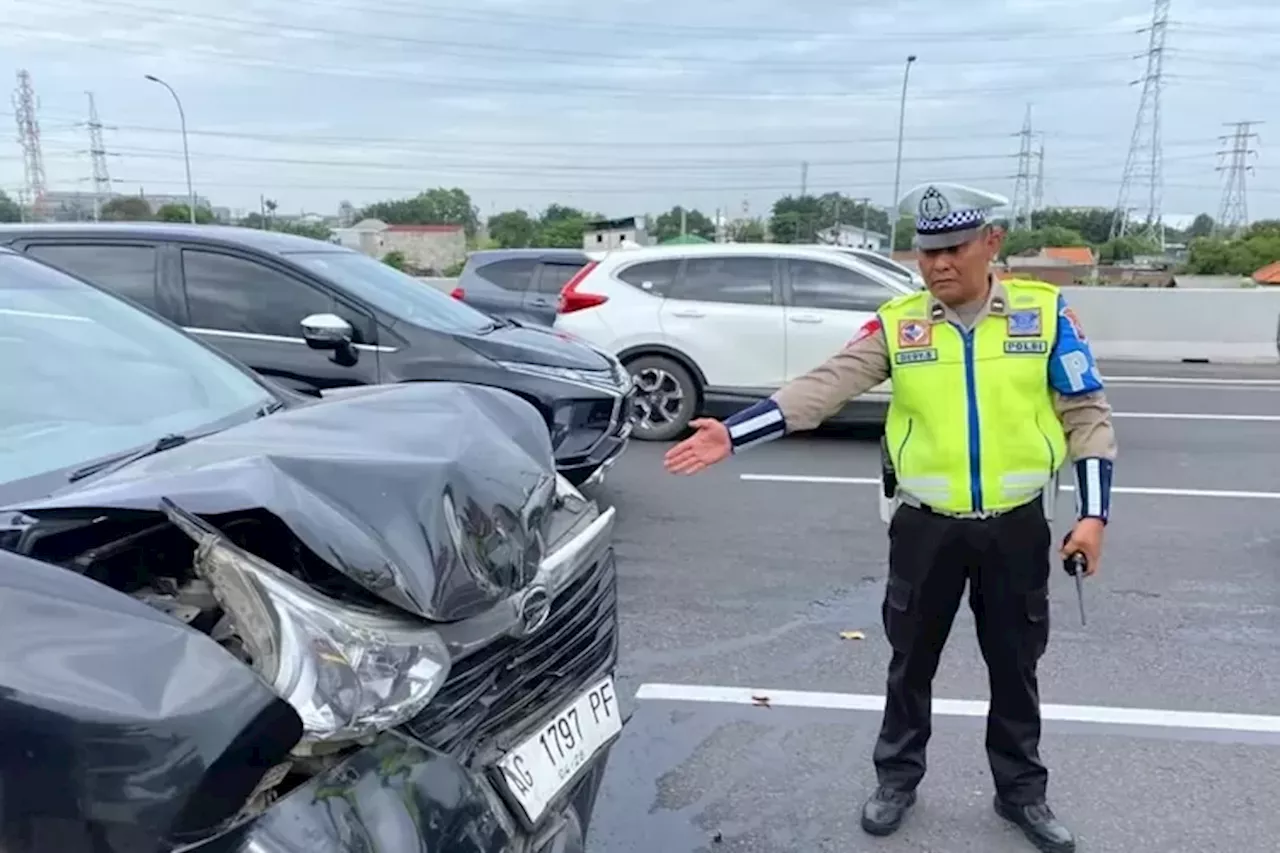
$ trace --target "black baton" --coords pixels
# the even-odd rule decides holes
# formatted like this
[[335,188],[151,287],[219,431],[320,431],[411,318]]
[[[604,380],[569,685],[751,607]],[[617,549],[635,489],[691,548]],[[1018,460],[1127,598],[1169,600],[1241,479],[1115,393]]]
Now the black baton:
[[[1087,558],[1083,553],[1077,551],[1064,558],[1063,563],[1064,572],[1075,579],[1075,583],[1082,626],[1087,625],[1084,597],[1083,582],[1088,563]],[[1064,546],[1069,539],[1069,535],[1064,541]]]

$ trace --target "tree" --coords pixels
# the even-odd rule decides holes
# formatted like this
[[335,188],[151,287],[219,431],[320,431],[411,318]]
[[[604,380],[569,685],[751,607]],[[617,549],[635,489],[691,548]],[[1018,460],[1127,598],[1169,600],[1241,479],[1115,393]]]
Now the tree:
[[488,235],[500,248],[522,248],[532,246],[538,236],[539,223],[523,210],[503,211],[490,217],[487,224]]
[[595,214],[589,214],[578,209],[557,204],[551,204],[540,217],[536,245],[549,248],[578,248],[582,246],[583,236],[588,222],[601,217]]
[[[155,219],[164,222],[190,222],[189,206],[185,204],[164,204],[156,211]],[[197,206],[196,211],[196,223],[201,224],[209,224],[216,220],[210,208]]]
[[909,215],[900,217],[898,223],[894,242],[893,251],[908,251],[912,250],[914,246],[915,228],[915,218]]
[[1202,213],[1197,215],[1185,233],[1188,238],[1192,239],[1211,236],[1216,228],[1215,220],[1208,213]]
[[769,226],[774,241],[790,243],[810,243],[818,241],[817,233],[838,223],[858,227],[865,225],[869,231],[885,234],[889,232],[889,218],[885,211],[837,193],[827,193],[820,196],[785,196],[774,203]]
[[382,201],[371,205],[362,212],[361,218],[375,218],[391,224],[450,225],[462,225],[468,237],[473,237],[479,226],[479,213],[466,192],[459,188],[433,188],[407,199]]
[[139,196],[120,196],[108,200],[102,206],[100,213],[101,219],[109,221],[149,221],[153,219],[150,206],[145,199]]
[[397,270],[404,271],[407,261],[406,257],[401,251],[393,250],[384,255],[382,259],[383,263]]
[[1084,239],[1087,244],[1095,245],[1104,243],[1109,239],[1115,215],[1113,210],[1105,208],[1046,208],[1032,213],[1032,230],[1039,230],[1054,227],[1070,230]]
[[686,209],[681,206],[676,206],[656,218],[652,236],[660,242],[682,235],[682,221],[686,233],[710,240],[715,238],[716,230],[715,223],[708,217],[696,209]]
[[732,242],[741,243],[761,243],[765,241],[767,235],[764,222],[758,218],[735,220],[729,227],[729,238]]
[[1010,231],[1006,234],[1000,253],[1002,258],[1027,252],[1036,252],[1047,247],[1075,247],[1088,245],[1084,237],[1076,231],[1060,226],[1047,226],[1039,229]]
[[1219,275],[1249,275],[1261,268],[1280,259],[1280,222],[1276,221],[1256,223],[1247,230],[1244,238],[1236,240],[1227,240],[1215,238],[1199,238],[1191,242],[1188,271],[1194,274]]
[[18,222],[22,220],[22,212],[20,206],[1,190],[0,193],[0,222]]

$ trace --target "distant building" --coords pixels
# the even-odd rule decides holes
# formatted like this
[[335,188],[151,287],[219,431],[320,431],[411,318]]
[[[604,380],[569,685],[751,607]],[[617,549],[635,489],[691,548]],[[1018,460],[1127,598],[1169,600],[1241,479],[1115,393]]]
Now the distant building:
[[439,275],[449,268],[464,260],[466,256],[466,230],[460,225],[389,225],[379,219],[363,219],[349,228],[333,229],[334,242],[376,258],[381,259],[393,251],[403,255],[407,266],[416,273],[426,275]]
[[847,248],[858,248],[881,253],[888,244],[889,236],[870,230],[865,230],[855,225],[842,224],[819,231],[816,236],[817,242],[828,245],[835,245]]
[[594,221],[586,223],[583,239],[583,250],[609,250],[623,248],[624,242],[644,246],[650,243],[643,217],[632,216],[618,219]]

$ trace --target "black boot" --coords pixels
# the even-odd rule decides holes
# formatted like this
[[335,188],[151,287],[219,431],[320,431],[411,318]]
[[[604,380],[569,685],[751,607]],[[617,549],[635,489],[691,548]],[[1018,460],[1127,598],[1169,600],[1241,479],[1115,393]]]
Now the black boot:
[[899,829],[907,812],[916,801],[916,793],[912,791],[905,792],[893,790],[882,786],[864,803],[861,819],[861,825],[865,832],[871,835],[881,837],[891,835]]
[[1002,818],[1016,825],[1041,853],[1074,853],[1076,847],[1073,835],[1056,817],[1047,804],[1043,802],[1030,805],[1014,805],[1005,803],[997,796],[994,803],[996,813]]

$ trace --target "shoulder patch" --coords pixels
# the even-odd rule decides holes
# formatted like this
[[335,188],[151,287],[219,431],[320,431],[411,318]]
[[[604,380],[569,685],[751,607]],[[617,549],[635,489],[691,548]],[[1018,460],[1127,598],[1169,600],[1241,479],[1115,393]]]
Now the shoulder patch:
[[1079,341],[1083,343],[1087,341],[1087,339],[1077,315],[1071,307],[1064,307],[1061,312],[1061,316],[1067,320]]
[[878,333],[883,329],[883,325],[877,315],[863,324],[855,335],[845,346],[851,346],[860,342]]

